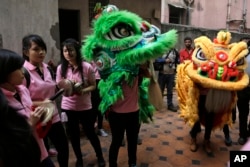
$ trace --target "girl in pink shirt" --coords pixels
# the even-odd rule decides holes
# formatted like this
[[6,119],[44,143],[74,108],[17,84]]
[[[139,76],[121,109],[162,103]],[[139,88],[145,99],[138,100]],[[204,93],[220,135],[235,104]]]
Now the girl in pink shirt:
[[18,110],[8,105],[8,101],[3,93],[0,88],[0,146],[0,166],[9,167],[18,167],[22,166],[29,167],[40,166],[40,149],[38,144],[32,133],[32,129],[26,118],[21,115],[17,112]]
[[[32,103],[29,92],[26,87],[21,85],[24,78],[22,68],[24,60],[21,56],[9,50],[1,49],[0,52],[0,86],[1,92],[3,92],[8,101],[8,105],[12,108],[16,110],[17,114],[27,121],[30,125],[34,137],[35,137],[36,141],[40,148],[38,152],[38,158],[42,161],[39,166],[45,167],[49,167],[54,166],[52,162],[49,158],[42,139],[39,138],[36,132],[35,127],[40,118],[45,111],[43,107],[37,107],[33,113],[31,107]],[[36,161],[31,157],[36,158],[37,152],[33,152],[32,147],[36,150],[36,145],[32,146],[34,144],[31,140],[29,144],[29,140],[25,141],[26,140],[17,134],[20,133],[25,132],[21,130],[18,133],[18,129],[23,127],[17,127],[14,129],[16,132],[16,137],[19,137],[19,140],[15,141],[16,138],[10,139],[6,142],[11,142],[10,148],[5,148],[9,150],[2,156],[7,156],[8,152],[11,153],[11,152],[11,147],[15,147],[15,151],[13,153],[19,153],[15,156],[10,158],[21,158],[16,162],[15,159],[10,159],[11,162],[3,162],[7,164],[17,163],[16,166],[29,166],[29,162],[33,163]],[[45,161],[49,161],[50,165],[45,166],[44,163]],[[5,135],[1,137],[0,136],[1,140],[8,136]],[[24,157],[28,156],[29,161]],[[15,120],[17,121],[13,123],[18,123],[19,120]],[[20,162],[26,160],[28,162]],[[19,144],[22,147],[18,147]],[[11,166],[10,164],[5,166]],[[32,167],[37,166],[36,164]]]
[[48,151],[49,147],[48,138],[52,142],[58,152],[57,158],[59,163],[60,167],[68,167],[69,152],[68,143],[67,137],[57,109],[56,103],[49,100],[47,100],[56,93],[57,89],[57,85],[53,77],[53,73],[49,70],[48,65],[43,62],[46,55],[46,49],[47,51],[46,45],[44,41],[40,36],[35,34],[31,34],[24,37],[22,41],[23,49],[23,56],[25,60],[24,66],[27,70],[30,77],[29,85],[27,85],[27,80],[25,86],[27,86],[29,90],[31,98],[33,102],[33,106],[37,106],[41,105],[45,101],[53,103],[55,108],[52,119],[52,124],[48,131],[48,132],[44,139],[45,145]]
[[94,126],[95,120],[96,122],[97,113],[92,110],[91,97],[91,93],[96,87],[95,79],[95,75],[92,66],[88,63],[83,61],[81,57],[80,50],[80,45],[76,40],[72,39],[66,39],[63,43],[61,53],[62,53],[61,58],[62,63],[58,66],[57,70],[56,81],[59,83],[66,79],[71,81],[75,85],[81,85],[74,89],[72,96],[63,96],[61,104],[61,108],[63,112],[66,112],[68,119],[67,123],[71,142],[75,155],[77,159],[76,163],[76,167],[83,167],[83,163],[80,142],[80,135],[79,122],[81,123],[83,128],[95,151],[98,159],[98,167],[105,167],[105,162],[103,156],[99,139],[95,132]]

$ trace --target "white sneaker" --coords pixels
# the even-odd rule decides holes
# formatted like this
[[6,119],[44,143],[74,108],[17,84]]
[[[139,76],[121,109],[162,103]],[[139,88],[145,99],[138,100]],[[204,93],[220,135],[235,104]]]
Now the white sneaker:
[[105,129],[99,129],[97,133],[98,135],[103,137],[107,137],[109,135],[103,130]]
[[56,149],[54,148],[50,148],[48,152],[50,157],[51,155],[52,157],[57,156],[58,153]]

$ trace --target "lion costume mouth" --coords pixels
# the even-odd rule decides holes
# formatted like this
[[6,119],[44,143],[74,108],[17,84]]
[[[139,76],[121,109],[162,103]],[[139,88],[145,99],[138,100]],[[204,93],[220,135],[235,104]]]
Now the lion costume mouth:
[[228,69],[225,65],[224,67],[220,67],[220,66],[214,69],[204,70],[200,67],[199,66],[198,70],[194,68],[194,64],[189,64],[191,65],[187,66],[186,71],[189,77],[195,82],[203,85],[203,87],[210,88],[228,90],[232,90],[230,91],[236,90],[240,90],[247,86],[249,80],[248,75],[241,70],[235,69]]

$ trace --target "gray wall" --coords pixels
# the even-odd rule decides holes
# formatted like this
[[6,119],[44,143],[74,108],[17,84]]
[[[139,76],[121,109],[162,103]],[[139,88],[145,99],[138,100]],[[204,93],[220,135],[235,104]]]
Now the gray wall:
[[[133,12],[137,14],[142,18],[146,20],[152,24],[157,25],[155,26],[160,27],[160,18],[155,17],[158,15],[154,12],[158,12],[160,11],[161,7],[161,0],[136,0],[132,1],[126,0],[109,0],[110,4],[112,4],[116,5],[119,9],[124,9]],[[160,13],[159,12],[159,17],[160,17]]]
[[[162,25],[161,28],[162,32],[166,32],[170,30],[171,29],[176,29],[178,33],[178,41],[176,45],[176,47],[178,50],[184,47],[184,38],[188,36],[194,39],[200,36],[204,36],[202,35],[209,37],[211,40],[215,38],[216,37],[219,30],[214,30],[202,28],[193,27],[189,26],[182,26],[175,24],[164,24],[166,25]],[[232,37],[231,42],[236,42],[240,40],[240,38],[245,37],[250,37],[250,34],[247,35],[247,34],[232,32],[231,31],[231,35]]]
[[58,13],[58,0],[21,0],[23,1],[17,0],[0,0],[0,33],[2,37],[2,47],[8,49],[12,50],[22,55],[21,43],[24,36],[31,33],[34,33],[42,36],[47,45],[47,51],[48,49],[47,55],[45,61],[52,59],[56,62],[61,58],[59,56],[58,43],[55,42],[59,40]]
[[[58,9],[72,9],[80,11],[80,34],[82,39],[91,32],[89,25],[89,9],[88,5],[89,0],[20,0],[0,0],[0,47],[13,50],[21,54],[21,41],[24,36],[30,33],[35,33],[41,35],[47,44],[48,50],[47,56],[45,61],[52,59],[56,64],[60,59],[60,51],[59,22]],[[118,5],[118,8],[128,10],[137,14],[151,23],[161,28],[163,33],[164,32],[170,29],[177,29],[179,34],[177,46],[178,50],[184,46],[183,39],[187,36],[194,38],[202,35],[206,35],[213,39],[219,30],[211,30],[202,28],[198,28],[186,26],[173,25],[169,24],[162,26],[158,17],[160,13],[158,13],[161,8],[161,0],[140,0],[136,1],[114,0],[110,0],[110,4]],[[236,41],[247,34],[232,33],[233,40]]]

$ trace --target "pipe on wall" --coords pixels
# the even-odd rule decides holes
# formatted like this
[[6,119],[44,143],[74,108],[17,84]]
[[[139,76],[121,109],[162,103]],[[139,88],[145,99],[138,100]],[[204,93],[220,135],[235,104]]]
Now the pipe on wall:
[[247,5],[247,1],[245,0],[243,2],[243,8],[242,21],[242,27],[243,25],[242,29],[243,27],[243,32],[245,32],[246,26],[246,17],[247,11],[246,7]]
[[231,14],[231,0],[228,0],[227,7],[227,13],[226,26],[226,30],[229,30],[230,14]]

